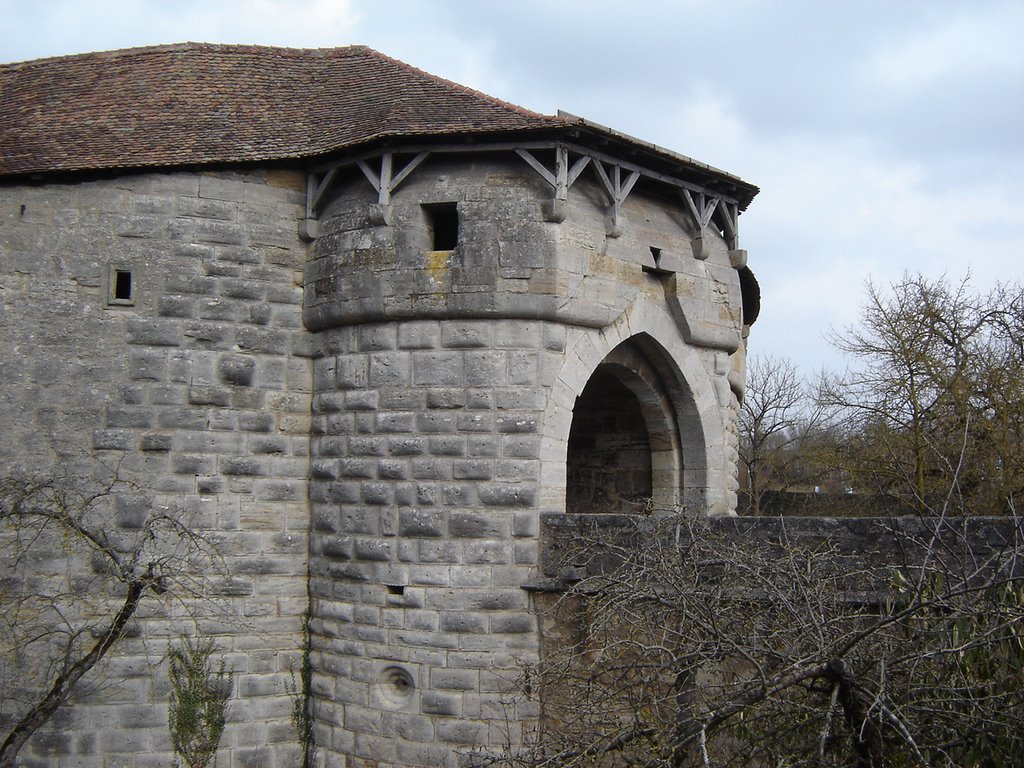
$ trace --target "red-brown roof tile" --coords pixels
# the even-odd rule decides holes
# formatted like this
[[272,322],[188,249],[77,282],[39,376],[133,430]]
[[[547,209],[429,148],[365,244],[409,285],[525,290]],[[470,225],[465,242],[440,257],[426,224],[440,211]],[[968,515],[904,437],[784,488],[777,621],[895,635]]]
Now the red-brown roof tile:
[[758,188],[726,172],[571,115],[545,116],[424,72],[363,46],[323,49],[295,49],[253,46],[186,43],[36,60],[0,66],[0,177],[25,175],[301,160],[316,158],[389,140],[436,140],[460,136],[517,138],[542,132],[559,134],[583,142],[595,140],[599,147],[623,146],[630,155],[639,152],[665,173],[726,191],[746,207]]
[[428,137],[472,133],[494,134],[564,127],[570,120],[534,113],[421,71],[362,46],[328,49],[300,49],[190,43],[45,59],[0,66],[0,175],[270,161],[313,157],[388,137]]

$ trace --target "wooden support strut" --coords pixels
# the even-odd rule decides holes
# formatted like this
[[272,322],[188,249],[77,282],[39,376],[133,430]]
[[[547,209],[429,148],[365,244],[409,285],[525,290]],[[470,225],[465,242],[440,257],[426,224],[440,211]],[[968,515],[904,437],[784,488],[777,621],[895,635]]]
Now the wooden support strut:
[[726,202],[718,207],[719,218],[723,225],[722,229],[726,237],[727,243],[730,250],[737,250],[739,246],[738,220],[739,216],[738,204],[734,202]]
[[521,149],[516,149],[516,154],[526,162],[548,183],[555,189],[555,200],[566,200],[570,188],[590,162],[592,158],[587,155],[578,158],[570,168],[568,161],[568,149],[563,146],[556,146],[556,164],[555,173],[551,172],[527,150]]
[[[394,152],[384,152],[379,155],[370,155],[354,161],[378,194],[377,219],[385,223],[392,195],[398,186],[427,158],[438,151],[482,151],[495,149],[512,150],[554,189],[554,196],[545,213],[549,221],[564,221],[568,191],[588,166],[593,166],[612,203],[612,225],[608,234],[613,237],[620,235],[621,207],[641,175],[676,186],[702,231],[713,221],[719,224],[731,250],[738,248],[738,202],[726,194],[708,195],[705,190],[690,183],[624,162],[583,147],[558,143],[553,144],[535,143],[526,148],[509,144],[467,147],[459,146],[409,148],[404,154],[417,153],[396,173]],[[307,184],[305,227],[310,232],[304,239],[315,239],[316,220],[322,202],[344,164],[326,166],[309,173]],[[555,153],[555,168],[553,173],[531,153],[538,149],[553,149]],[[569,152],[579,156],[569,165]],[[370,164],[379,157],[379,171]],[[623,181],[623,171],[629,173]]]
[[316,218],[316,214],[321,200],[333,181],[337,174],[338,169],[335,167],[327,171],[322,178],[318,181],[313,173],[309,175],[307,186],[307,194],[306,219],[312,219]]
[[696,199],[689,189],[682,189],[682,195],[690,210],[700,226],[701,235],[711,221],[720,202],[718,198],[714,197],[709,198],[704,192],[696,192]]
[[391,151],[382,154],[379,174],[363,159],[358,160],[357,165],[378,193],[378,205],[385,206],[390,204],[392,194],[402,181],[430,155],[430,151],[423,151],[416,155],[398,172],[394,174],[394,155]]
[[700,228],[698,236],[692,243],[695,257],[701,259],[707,258],[707,251],[703,248],[704,230],[714,221],[717,214],[721,230],[726,239],[730,253],[738,249],[738,206],[735,202],[708,195],[703,191],[693,192],[683,187],[681,194]]
[[554,174],[549,170],[526,149],[516,149],[516,154],[535,170],[542,178],[554,188],[554,198],[546,213],[546,217],[549,221],[562,222],[565,216],[564,205],[568,196],[568,190],[591,161],[590,155],[582,155],[570,167],[568,160],[568,148],[558,144],[555,148],[556,164]]
[[621,233],[620,220],[621,206],[628,196],[641,175],[639,171],[632,171],[625,181],[622,180],[622,167],[617,164],[612,164],[612,173],[610,178],[601,161],[596,161],[594,166],[602,183],[606,189],[612,201],[612,227],[608,235],[616,238]]

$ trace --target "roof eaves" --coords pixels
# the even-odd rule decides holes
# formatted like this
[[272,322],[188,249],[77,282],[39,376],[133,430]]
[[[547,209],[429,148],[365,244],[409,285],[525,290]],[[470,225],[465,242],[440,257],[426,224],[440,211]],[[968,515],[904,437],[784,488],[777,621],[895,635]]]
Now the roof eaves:
[[760,188],[735,175],[693,158],[578,116],[559,109],[557,115],[568,124],[595,135],[636,147],[642,151],[658,156],[672,163],[718,178],[742,191],[743,209],[758,193]]

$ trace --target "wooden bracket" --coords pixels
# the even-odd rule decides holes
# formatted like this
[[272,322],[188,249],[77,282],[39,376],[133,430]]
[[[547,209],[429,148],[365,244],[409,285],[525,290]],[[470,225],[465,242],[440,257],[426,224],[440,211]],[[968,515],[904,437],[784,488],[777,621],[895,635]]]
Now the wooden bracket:
[[702,244],[704,232],[711,222],[716,222],[727,243],[729,250],[738,250],[738,204],[707,194],[703,191],[694,192],[684,187],[681,192],[683,198],[699,226],[699,235],[693,242],[694,253],[696,258],[704,258]]
[[640,171],[631,171],[624,181],[622,177],[623,168],[617,164],[612,164],[610,177],[601,161],[595,161],[594,166],[600,179],[612,201],[612,227],[607,233],[609,237],[618,237],[621,233],[620,217],[622,204],[627,198],[640,176]]
[[378,204],[383,207],[390,204],[392,194],[402,181],[424,161],[430,155],[430,151],[423,151],[415,156],[398,172],[394,173],[394,153],[390,152],[383,153],[380,159],[380,170],[379,174],[363,159],[358,160],[357,165],[378,193]]
[[739,246],[739,240],[738,223],[739,215],[738,204],[731,201],[719,206],[718,214],[727,243],[730,250],[738,250]]
[[554,188],[554,198],[545,211],[545,218],[550,221],[561,222],[565,217],[565,203],[568,196],[568,190],[591,161],[591,157],[587,155],[580,156],[570,167],[567,148],[560,145],[555,147],[555,156],[556,160],[554,174],[550,171],[532,154],[528,151],[523,149],[516,149],[516,154],[535,170],[542,178]]
[[319,180],[315,174],[310,173],[307,178],[306,213],[306,218],[311,220],[316,218],[320,202],[336,176],[338,169],[335,167],[328,170]]
[[685,188],[681,190],[684,199],[693,215],[699,224],[701,233],[711,221],[717,208],[719,203],[719,199],[715,197],[709,197],[702,191],[694,193]]

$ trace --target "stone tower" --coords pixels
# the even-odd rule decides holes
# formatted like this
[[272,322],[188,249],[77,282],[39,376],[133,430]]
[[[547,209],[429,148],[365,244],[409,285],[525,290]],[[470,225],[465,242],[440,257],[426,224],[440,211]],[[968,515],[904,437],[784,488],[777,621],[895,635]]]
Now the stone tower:
[[[295,756],[286,734],[289,666],[308,642],[316,739],[328,766],[449,766],[520,742],[536,724],[534,705],[510,702],[520,665],[541,653],[537,611],[528,585],[537,577],[541,515],[595,511],[649,513],[681,507],[694,514],[731,515],[736,506],[737,399],[742,391],[744,331],[757,315],[757,286],[738,245],[738,217],[758,190],[732,175],[570,115],[537,115],[430,76],[364,48],[312,51],[185,45],[10,65],[0,87],[19,128],[1,135],[4,231],[0,247],[7,275],[5,351],[23,357],[12,382],[43,393],[45,413],[16,392],[5,418],[15,435],[27,436],[46,422],[93,451],[119,450],[140,458],[127,466],[166,497],[201,509],[245,583],[224,594],[242,614],[261,595],[260,612],[250,609],[254,634],[221,632],[246,683],[236,693],[249,718],[228,731],[230,763],[244,766],[255,752],[283,767]],[[63,297],[62,313],[81,330],[73,342],[58,329],[45,332],[76,362],[43,362],[18,339],[47,325],[42,283]],[[144,691],[143,750],[159,752],[160,686]],[[101,73],[69,108],[32,111],[33,102],[82,82],[82,72]],[[184,111],[228,122],[172,121],[158,98],[188,82]],[[70,144],[53,138],[61,123],[83,125]],[[127,103],[117,95],[138,82],[150,96]],[[117,300],[125,271],[138,288]],[[26,458],[12,447],[3,456],[9,468]],[[273,82],[249,75],[274,70]]]
[[573,130],[544,139],[391,148],[363,158],[326,182],[314,211],[318,232],[306,269],[304,323],[316,335],[311,456],[311,607],[321,723],[333,725],[325,749],[364,760],[403,765],[446,765],[454,750],[495,748],[521,739],[535,712],[510,710],[506,695],[525,661],[538,655],[538,621],[525,586],[536,574],[540,512],[638,511],[684,507],[700,514],[729,514],[735,509],[736,391],[741,384],[745,253],[734,248],[737,199],[724,197],[721,178],[710,173],[698,183],[672,177],[651,157],[641,164],[631,140],[592,142],[589,125],[572,119]]

